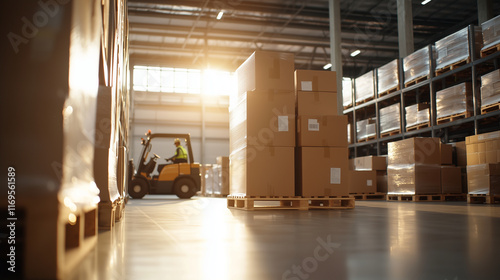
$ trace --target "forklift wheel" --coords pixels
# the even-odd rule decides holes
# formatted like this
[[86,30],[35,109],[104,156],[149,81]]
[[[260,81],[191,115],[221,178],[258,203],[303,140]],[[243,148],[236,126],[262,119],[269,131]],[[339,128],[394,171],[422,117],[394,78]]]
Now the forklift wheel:
[[174,192],[179,198],[188,199],[195,195],[196,193],[196,188],[194,182],[191,180],[186,178],[182,178],[177,181],[176,182],[174,186]]
[[148,192],[148,187],[147,182],[141,179],[133,179],[132,182],[131,186],[128,189],[129,194],[132,198],[136,199],[140,199],[144,197]]

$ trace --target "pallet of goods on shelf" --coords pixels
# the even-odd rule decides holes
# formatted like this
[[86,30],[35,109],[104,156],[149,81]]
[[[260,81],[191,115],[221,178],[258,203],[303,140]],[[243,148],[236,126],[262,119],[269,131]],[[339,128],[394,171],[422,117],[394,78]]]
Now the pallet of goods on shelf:
[[400,103],[397,103],[380,109],[380,136],[383,137],[389,136],[401,133],[400,118]]
[[484,114],[489,112],[498,110],[500,106],[500,70],[496,70],[485,75],[481,76],[481,113]]
[[[439,75],[457,68],[471,62],[471,56],[472,54],[469,45],[469,41],[471,36],[469,26],[462,29],[438,41],[435,44],[437,56],[436,57],[436,75]],[[480,27],[473,27],[474,33],[475,45],[474,50],[477,51],[481,49],[482,43],[482,36]]]
[[385,95],[389,94],[398,90],[400,90],[399,75],[399,59],[396,59],[378,68],[377,71],[377,76],[378,96],[381,97]]
[[436,93],[436,105],[437,111],[436,116],[437,120],[437,124],[447,123],[458,119],[471,117],[473,113],[472,98],[472,92],[471,83],[466,82],[441,90]]
[[348,109],[348,108],[352,107],[353,103],[352,96],[352,80],[353,79],[344,77],[342,81],[342,91],[343,105],[344,109]]
[[405,107],[406,115],[406,130],[411,131],[420,129],[425,128],[430,126],[430,107],[429,103],[420,103],[418,104],[412,105]]
[[484,47],[481,50],[481,57],[485,57],[496,52],[500,51],[500,15],[494,18],[484,22],[481,25],[483,39],[483,43]]
[[372,70],[355,79],[355,96],[356,104],[361,104],[368,101],[373,99],[375,97],[374,86],[374,74],[373,70]]
[[362,142],[371,140],[376,139],[376,119],[374,118],[370,118],[356,122],[357,142]]
[[425,80],[429,79],[430,75],[430,50],[435,51],[434,46],[427,46],[409,55],[403,59],[403,67],[404,75],[405,87],[407,87]]

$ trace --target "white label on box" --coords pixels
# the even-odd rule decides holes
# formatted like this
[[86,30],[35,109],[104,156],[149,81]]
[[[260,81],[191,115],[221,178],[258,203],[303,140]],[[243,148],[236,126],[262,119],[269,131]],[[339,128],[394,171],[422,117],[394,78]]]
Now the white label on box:
[[313,85],[312,81],[302,81],[301,84],[301,90],[304,91],[312,91],[313,89]]
[[319,124],[317,119],[308,119],[308,130],[311,131],[319,131]]
[[367,180],[367,186],[372,186],[373,185],[372,180]]
[[340,184],[341,182],[341,169],[339,168],[331,168],[330,173],[330,184]]
[[278,116],[278,131],[281,132],[285,131],[289,131],[288,124],[288,116]]

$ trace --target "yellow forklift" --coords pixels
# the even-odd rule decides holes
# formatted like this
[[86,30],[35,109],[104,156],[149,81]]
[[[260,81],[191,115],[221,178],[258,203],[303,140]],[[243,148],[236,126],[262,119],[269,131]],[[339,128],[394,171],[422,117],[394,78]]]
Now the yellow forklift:
[[[195,195],[200,189],[201,184],[200,169],[200,164],[194,162],[190,138],[190,134],[166,134],[164,133],[152,134],[150,130],[146,133],[146,139],[141,138],[141,143],[143,147],[136,172],[129,179],[128,192],[131,197],[137,199],[143,198],[147,194],[174,194],[181,198],[188,199]],[[188,153],[188,163],[158,164],[157,160],[161,157],[153,153],[148,162],[148,157],[152,148],[152,140],[156,138],[161,138],[184,139]],[[158,175],[152,175],[157,165]],[[134,170],[134,165],[132,161],[129,165]]]

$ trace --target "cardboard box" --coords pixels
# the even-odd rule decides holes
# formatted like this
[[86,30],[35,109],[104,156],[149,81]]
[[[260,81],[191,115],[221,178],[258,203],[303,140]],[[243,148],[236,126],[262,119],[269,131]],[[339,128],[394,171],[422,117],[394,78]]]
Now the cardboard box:
[[294,148],[290,147],[276,147],[250,146],[234,152],[230,154],[230,178],[231,194],[235,195],[258,196],[293,196],[295,193],[294,184],[295,186],[294,168]]
[[295,98],[293,92],[254,91],[247,93],[245,98],[236,106],[231,108],[230,113],[230,152],[248,146],[262,146],[291,147],[295,147]]
[[405,164],[407,165],[389,165],[387,170],[388,180],[388,193],[393,194],[436,194],[441,193],[441,169],[439,165],[417,165],[415,164],[411,165]]
[[388,143],[388,164],[433,164],[440,165],[441,161],[440,146],[440,138],[431,138],[417,137]]
[[215,194],[223,196],[229,195],[231,193],[230,188],[230,170],[229,166],[227,167],[220,166],[219,172],[218,174],[219,178],[218,179],[218,183],[219,185]]
[[459,166],[466,166],[467,164],[466,146],[465,141],[461,141],[463,142],[457,142],[453,144],[455,144],[456,158],[456,165]]
[[446,144],[440,143],[441,162],[442,165],[452,165],[453,163],[453,146],[449,144]]
[[377,192],[383,193],[387,193],[388,191],[388,183],[387,172],[385,171],[376,171],[377,173]]
[[275,90],[294,91],[294,70],[295,66],[294,61],[294,55],[291,53],[285,53],[266,51],[256,51],[243,63],[242,63],[236,71],[238,78],[238,94],[243,94],[244,92],[256,90]]
[[296,91],[321,92],[337,92],[337,88],[336,71],[306,70],[295,70],[295,87]]
[[323,116],[332,115],[338,115],[337,110],[337,97],[336,93],[326,92],[297,92],[297,116],[312,115],[325,115]]
[[345,196],[349,194],[349,173],[348,152],[348,148],[318,147],[303,147],[297,149],[296,189],[296,195],[308,197],[313,196]]
[[354,170],[387,170],[387,157],[383,156],[366,156],[364,157],[358,157],[354,159]]
[[462,193],[462,168],[453,166],[441,166],[441,193],[445,194]]
[[350,171],[349,189],[349,193],[359,194],[364,193],[375,193],[377,190],[377,171],[370,171],[364,170],[366,171]]
[[347,116],[344,115],[340,116],[319,116],[299,116],[297,120],[297,146],[302,147],[347,147],[347,130],[345,129],[347,125]]
[[481,164],[468,166],[467,167],[468,194],[500,194],[500,164]]

